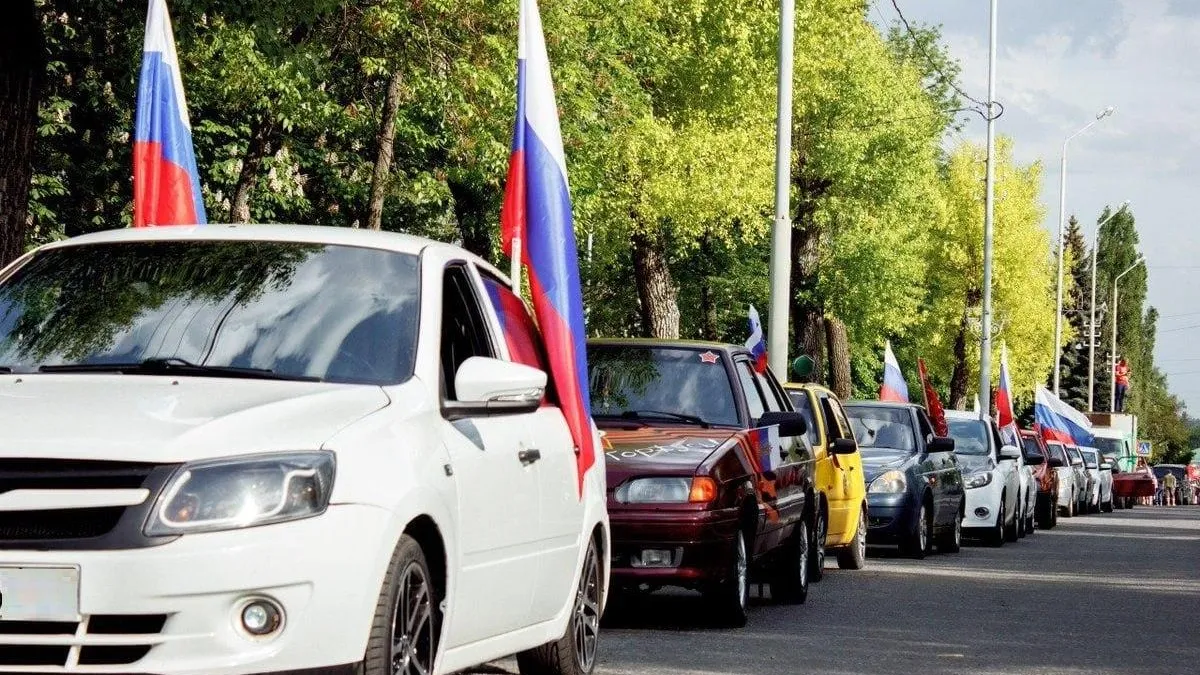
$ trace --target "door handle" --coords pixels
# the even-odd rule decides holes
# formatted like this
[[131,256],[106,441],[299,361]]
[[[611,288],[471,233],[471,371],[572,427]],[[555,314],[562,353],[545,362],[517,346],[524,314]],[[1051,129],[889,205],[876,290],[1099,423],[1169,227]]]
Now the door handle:
[[541,456],[540,450],[536,449],[523,449],[518,452],[518,458],[523,465],[528,466],[540,460]]

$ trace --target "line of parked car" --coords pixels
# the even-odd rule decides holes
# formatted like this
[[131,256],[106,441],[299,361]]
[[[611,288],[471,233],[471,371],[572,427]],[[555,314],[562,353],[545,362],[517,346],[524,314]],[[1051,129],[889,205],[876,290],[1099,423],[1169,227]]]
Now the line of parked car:
[[782,384],[770,370],[757,370],[752,354],[743,347],[706,342],[624,339],[589,342],[591,402],[606,450],[612,539],[612,590],[617,598],[675,585],[701,591],[721,624],[744,625],[750,586],[767,582],[776,603],[804,603],[810,584],[822,577],[826,556],[834,556],[842,569],[863,569],[868,545],[896,546],[903,555],[919,559],[933,551],[956,553],[966,536],[996,547],[1055,526],[1059,517],[1113,509],[1111,464],[1095,450],[1045,440],[1033,431],[1021,431],[1017,443],[1005,443],[997,423],[969,412],[946,411],[947,436],[939,436],[925,408],[916,404],[875,401],[841,401],[829,390],[816,384]]

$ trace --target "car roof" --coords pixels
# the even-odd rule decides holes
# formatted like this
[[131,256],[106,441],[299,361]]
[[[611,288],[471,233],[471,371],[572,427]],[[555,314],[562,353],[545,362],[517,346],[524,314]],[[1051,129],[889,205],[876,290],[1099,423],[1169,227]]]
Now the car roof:
[[978,420],[980,419],[979,414],[975,412],[955,410],[946,410],[945,413],[947,419],[971,419]]
[[587,345],[604,346],[628,346],[650,348],[656,347],[663,348],[688,349],[707,349],[732,353],[740,353],[748,351],[744,346],[735,345],[713,341],[674,339],[644,338],[594,338],[587,341]]
[[508,283],[508,276],[482,258],[458,246],[412,235],[357,228],[301,225],[229,224],[210,224],[204,225],[113,229],[79,236],[45,245],[39,251],[99,244],[148,242],[209,241],[254,241],[287,242],[362,247],[418,255],[428,249],[440,249],[468,260]]
[[793,391],[814,391],[826,394],[837,397],[830,389],[822,385],[815,383],[806,383],[788,382],[783,384],[785,389]]
[[921,407],[914,403],[910,402],[899,402],[871,400],[851,400],[844,403],[845,406],[862,407],[891,408],[901,408],[912,409]]

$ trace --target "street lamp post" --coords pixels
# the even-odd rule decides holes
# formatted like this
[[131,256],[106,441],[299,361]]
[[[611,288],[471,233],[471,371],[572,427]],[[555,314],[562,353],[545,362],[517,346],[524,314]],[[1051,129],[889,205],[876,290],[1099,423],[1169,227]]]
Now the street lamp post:
[[991,361],[992,275],[995,175],[995,111],[997,24],[997,0],[991,0],[990,9],[989,31],[990,35],[987,113],[987,161],[985,183],[985,219],[984,226],[981,325],[979,399],[982,404],[979,413],[982,420],[989,420],[991,412]]
[[790,181],[794,20],[794,0],[780,0],[779,68],[777,94],[777,138],[775,216],[773,224],[769,268],[770,286],[768,338],[768,356],[772,370],[788,380],[787,366],[790,292],[791,256]]
[[1113,300],[1111,320],[1112,324],[1112,348],[1110,368],[1111,381],[1110,386],[1110,411],[1115,412],[1115,395],[1116,383],[1115,368],[1117,360],[1118,316],[1118,301],[1119,297],[1118,286],[1120,279],[1132,271],[1144,262],[1144,258],[1140,256],[1137,260],[1125,270],[1113,279]]
[[1057,248],[1058,255],[1057,268],[1057,294],[1055,330],[1053,348],[1054,353],[1053,390],[1057,397],[1060,393],[1061,345],[1064,268],[1064,233],[1066,217],[1066,179],[1067,151],[1070,141],[1113,113],[1116,108],[1109,106],[1098,114],[1095,119],[1068,137],[1064,142],[1061,156],[1060,173],[1060,215]]
[[1094,363],[1096,340],[1096,291],[1097,269],[1098,239],[1101,227],[1129,206],[1131,200],[1125,200],[1120,207],[1097,225],[1092,245],[1090,318],[1088,323],[1089,335],[1089,361],[1088,396],[1087,401],[1088,411],[1094,411]]

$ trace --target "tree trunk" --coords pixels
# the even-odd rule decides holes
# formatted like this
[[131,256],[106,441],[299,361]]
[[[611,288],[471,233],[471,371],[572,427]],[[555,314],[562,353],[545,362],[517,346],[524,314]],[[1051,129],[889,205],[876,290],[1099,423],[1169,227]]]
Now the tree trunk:
[[0,5],[0,159],[0,232],[0,268],[23,254],[28,225],[28,207],[33,169],[34,144],[38,122],[38,110],[44,66],[42,35],[34,0],[8,0]]
[[822,308],[812,301],[817,277],[816,271],[818,256],[819,234],[811,223],[793,228],[792,245],[792,263],[790,277],[791,296],[790,305],[793,335],[799,347],[800,353],[809,356],[813,362],[813,371],[809,379],[814,382],[823,380],[824,366],[825,328]]
[[850,348],[845,324],[835,317],[826,317],[825,322],[828,343],[829,381],[830,388],[841,400],[847,400],[851,397],[852,389],[850,362]]
[[677,291],[665,256],[664,243],[660,235],[639,234],[632,237],[632,252],[641,310],[643,336],[664,339],[678,339],[680,335],[680,314],[677,298]]
[[489,261],[496,262],[493,255],[491,233],[497,230],[499,206],[495,199],[489,199],[487,195],[481,194],[477,188],[462,182],[450,181],[448,186],[454,201],[454,209],[463,248]]
[[967,359],[967,344],[969,329],[969,317],[971,309],[979,305],[981,301],[981,291],[974,289],[968,289],[966,296],[962,319],[956,335],[953,351],[954,355],[954,367],[951,378],[949,404],[952,409],[965,409],[970,386],[970,374]]
[[700,279],[701,320],[702,318],[701,339],[715,341],[719,339],[719,332],[716,307],[712,296],[711,277],[705,276]]
[[368,207],[367,227],[379,231],[382,226],[382,216],[388,180],[393,158],[394,141],[396,121],[400,99],[403,71],[397,69],[389,79],[380,126],[376,140],[377,147],[376,158],[372,174],[370,199]]
[[273,151],[274,132],[271,123],[264,120],[257,125],[246,152],[231,201],[230,223],[249,223],[251,219],[250,201],[253,190],[256,185],[264,158]]

